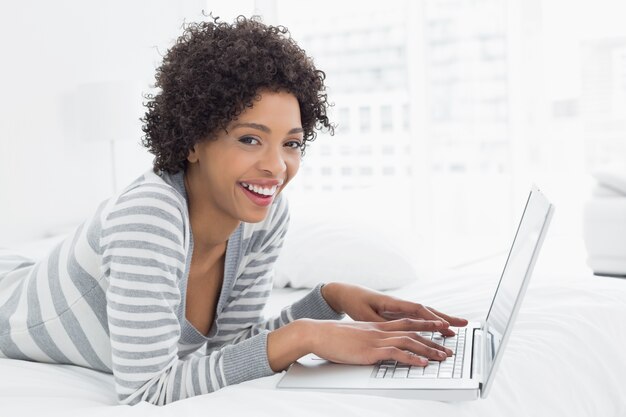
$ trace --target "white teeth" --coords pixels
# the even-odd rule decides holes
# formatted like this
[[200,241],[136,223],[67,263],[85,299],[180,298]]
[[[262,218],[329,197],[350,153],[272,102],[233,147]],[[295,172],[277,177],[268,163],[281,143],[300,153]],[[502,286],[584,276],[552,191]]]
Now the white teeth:
[[263,188],[259,186],[249,184],[245,183],[240,183],[246,188],[260,194],[269,196],[274,194],[276,192],[277,186],[273,186],[270,188]]

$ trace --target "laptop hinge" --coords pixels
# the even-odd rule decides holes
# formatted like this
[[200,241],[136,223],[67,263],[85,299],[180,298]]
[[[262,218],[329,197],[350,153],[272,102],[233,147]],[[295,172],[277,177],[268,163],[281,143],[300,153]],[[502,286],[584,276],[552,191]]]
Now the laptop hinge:
[[480,388],[482,388],[483,377],[484,367],[484,333],[482,329],[473,329],[473,340],[472,351],[471,372],[470,374],[472,379],[477,379],[479,383]]

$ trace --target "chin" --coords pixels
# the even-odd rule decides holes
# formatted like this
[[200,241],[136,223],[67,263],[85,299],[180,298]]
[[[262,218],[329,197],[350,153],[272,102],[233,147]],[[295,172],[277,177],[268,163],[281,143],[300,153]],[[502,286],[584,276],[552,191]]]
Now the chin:
[[260,213],[252,215],[244,215],[240,217],[241,222],[252,223],[257,223],[261,222],[266,219],[267,215],[269,211],[264,212],[266,213]]

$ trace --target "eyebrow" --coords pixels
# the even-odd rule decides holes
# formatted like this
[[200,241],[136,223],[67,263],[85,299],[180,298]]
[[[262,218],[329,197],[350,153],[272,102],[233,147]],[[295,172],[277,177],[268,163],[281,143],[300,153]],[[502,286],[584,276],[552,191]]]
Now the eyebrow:
[[[268,127],[262,124],[248,122],[246,123],[238,123],[234,125],[231,129],[235,130],[234,129],[242,127],[246,127],[256,129],[262,131],[266,133],[271,133],[271,129]],[[287,134],[291,134],[300,133],[304,132],[304,129],[300,127],[296,128],[294,128],[290,130]]]

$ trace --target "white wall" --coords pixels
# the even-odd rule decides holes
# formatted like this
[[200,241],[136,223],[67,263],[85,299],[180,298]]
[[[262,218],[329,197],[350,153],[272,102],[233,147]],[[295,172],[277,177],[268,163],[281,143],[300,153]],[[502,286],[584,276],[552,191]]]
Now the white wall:
[[[94,142],[85,137],[75,138],[69,128],[68,103],[78,85],[85,83],[122,80],[140,83],[146,92],[154,81],[154,69],[161,62],[161,57],[179,34],[184,19],[189,22],[203,19],[202,10],[229,20],[240,14],[250,14],[253,9],[253,1],[214,2],[201,0],[170,1],[164,0],[122,1],[118,0],[102,2],[73,0],[56,1],[13,1],[4,1],[0,6],[0,246],[36,239],[76,225],[89,215],[103,199],[108,198],[112,192],[110,144],[105,141]],[[118,189],[151,167],[151,156],[139,144],[142,134],[138,126],[137,133],[115,144]],[[140,115],[128,115],[135,121]]]

